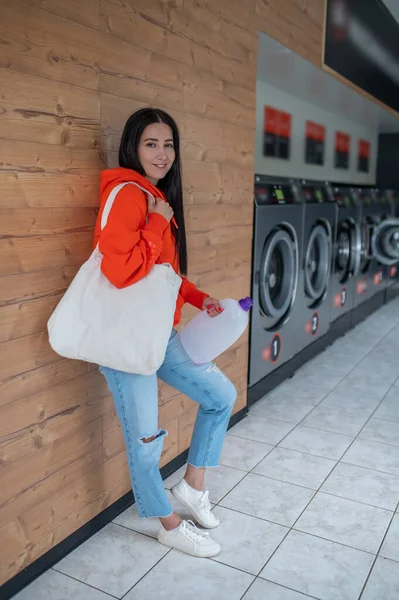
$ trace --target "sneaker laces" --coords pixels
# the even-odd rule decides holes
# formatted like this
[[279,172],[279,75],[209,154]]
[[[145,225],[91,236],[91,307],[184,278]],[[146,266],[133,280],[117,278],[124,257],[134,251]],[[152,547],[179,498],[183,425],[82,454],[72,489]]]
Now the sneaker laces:
[[191,540],[196,543],[200,543],[203,538],[209,537],[209,533],[203,531],[196,527],[196,526],[192,520],[182,521],[181,529],[182,533]]
[[204,510],[208,515],[211,511],[211,505],[209,499],[209,491],[204,491],[200,499],[200,506],[202,510]]

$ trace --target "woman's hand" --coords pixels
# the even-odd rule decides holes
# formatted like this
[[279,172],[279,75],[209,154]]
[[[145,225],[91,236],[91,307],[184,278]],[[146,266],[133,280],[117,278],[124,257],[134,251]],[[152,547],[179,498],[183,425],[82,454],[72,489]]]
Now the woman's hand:
[[153,213],[162,215],[169,223],[173,217],[174,212],[170,205],[161,198],[157,197],[155,201],[151,198],[148,199],[148,213]]
[[203,310],[207,310],[208,315],[213,318],[217,316],[224,311],[217,299],[209,297],[208,297],[204,300],[203,305]]

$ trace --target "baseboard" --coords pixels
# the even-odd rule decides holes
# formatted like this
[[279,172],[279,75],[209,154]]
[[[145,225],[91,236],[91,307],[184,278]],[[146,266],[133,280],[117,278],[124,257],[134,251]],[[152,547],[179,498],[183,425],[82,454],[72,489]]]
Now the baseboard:
[[386,290],[382,290],[358,306],[354,308],[351,312],[352,316],[352,327],[358,325],[374,312],[383,306],[386,300]]
[[[89,538],[111,522],[134,503],[134,497],[132,491],[130,491],[75,532],[69,536],[0,587],[0,596],[1,600],[9,600],[16,594],[57,563],[63,558]],[[188,450],[186,450],[167,464],[161,470],[162,479],[165,479],[176,471],[187,462]],[[228,430],[244,418],[248,411],[247,406],[233,415],[230,420]]]

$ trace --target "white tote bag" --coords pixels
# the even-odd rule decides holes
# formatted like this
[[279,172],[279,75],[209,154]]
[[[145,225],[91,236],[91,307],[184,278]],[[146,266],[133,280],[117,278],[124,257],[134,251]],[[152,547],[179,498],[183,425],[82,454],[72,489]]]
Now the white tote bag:
[[[122,371],[150,376],[162,365],[173,326],[174,316],[181,279],[170,264],[154,265],[149,274],[139,281],[123,289],[119,289],[112,285],[102,272],[100,268],[102,256],[97,246],[87,261],[79,270],[48,322],[49,342],[55,352],[64,357],[86,361]],[[116,186],[108,198],[103,211],[101,223],[101,231],[106,226],[107,220],[117,193],[127,184],[136,185],[149,196],[153,197],[148,191],[133,182],[125,182]]]

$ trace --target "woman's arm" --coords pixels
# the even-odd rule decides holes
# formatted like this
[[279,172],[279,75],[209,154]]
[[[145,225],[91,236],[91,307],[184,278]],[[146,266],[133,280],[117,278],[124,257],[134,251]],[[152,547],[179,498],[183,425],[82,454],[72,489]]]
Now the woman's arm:
[[184,277],[182,279],[182,284],[180,289],[180,293],[184,300],[186,302],[201,310],[207,310],[209,316],[214,317],[223,312],[223,310],[218,300],[209,296],[209,295],[197,289],[195,285]]
[[190,304],[200,310],[203,310],[204,306],[204,302],[209,296],[203,292],[197,289],[197,287],[185,277],[182,277],[182,283],[180,289],[180,294],[185,302]]
[[138,281],[147,275],[160,255],[163,247],[163,235],[168,226],[168,220],[163,216],[156,213],[148,213],[148,219],[146,224],[147,208],[147,200],[145,194],[135,186],[127,185],[118,193],[108,217],[107,224],[99,237],[99,249],[103,256],[101,267],[102,271],[112,284],[119,288],[124,288]]

